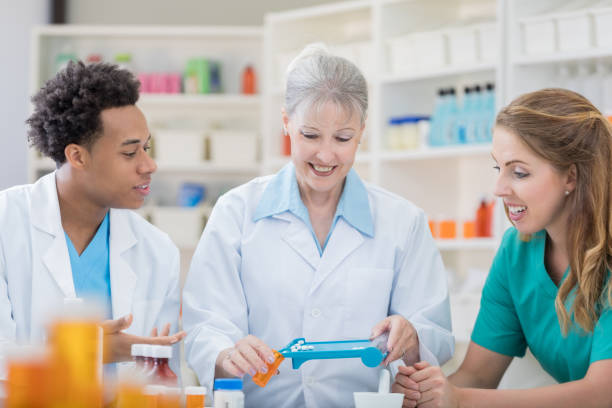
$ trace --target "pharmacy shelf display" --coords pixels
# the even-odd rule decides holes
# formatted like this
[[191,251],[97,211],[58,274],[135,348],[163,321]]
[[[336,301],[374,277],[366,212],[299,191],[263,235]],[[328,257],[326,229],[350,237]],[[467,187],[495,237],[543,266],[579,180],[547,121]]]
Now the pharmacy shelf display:
[[[243,94],[242,83],[248,65],[254,73],[250,78],[257,88],[257,77],[262,70],[263,29],[259,27],[67,26],[42,26],[33,31],[33,59],[30,89],[34,92],[70,59],[114,61],[133,71],[140,78],[142,94],[137,104],[146,115],[153,139],[153,151],[158,167],[150,199],[140,213],[168,233],[181,249],[193,250],[199,238],[210,207],[217,195],[261,173],[259,152],[262,109],[261,92]],[[29,155],[29,178],[33,181],[56,167],[53,162],[31,151]],[[194,204],[193,189],[204,199],[195,207],[180,206]]]

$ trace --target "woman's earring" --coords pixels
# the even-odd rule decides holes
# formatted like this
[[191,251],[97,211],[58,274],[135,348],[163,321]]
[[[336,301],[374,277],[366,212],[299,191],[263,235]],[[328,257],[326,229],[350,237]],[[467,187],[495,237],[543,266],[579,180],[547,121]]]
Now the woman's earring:
[[565,189],[565,194],[567,197],[570,193],[570,191],[566,190]]

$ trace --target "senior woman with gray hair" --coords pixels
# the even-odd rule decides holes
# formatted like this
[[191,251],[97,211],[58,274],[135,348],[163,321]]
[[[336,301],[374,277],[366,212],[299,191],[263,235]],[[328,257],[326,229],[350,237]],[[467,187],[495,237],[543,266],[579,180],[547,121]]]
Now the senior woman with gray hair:
[[448,361],[453,351],[447,285],[442,261],[429,231],[425,213],[408,201],[378,187],[364,184],[352,167],[365,125],[368,99],[366,80],[353,63],[332,55],[320,46],[308,46],[288,68],[285,99],[282,121],[291,141],[291,161],[275,175],[258,178],[227,193],[218,200],[194,255],[184,291],[183,321],[186,332],[186,359],[202,383],[210,387],[215,378],[245,376],[244,389],[247,407],[344,407],[352,405],[352,392],[376,390],[380,368],[366,368],[359,359],[311,360],[295,371],[286,363],[265,388],[257,387],[248,377],[267,370],[267,363],[274,360],[272,349],[282,348],[295,338],[303,337],[308,341],[326,341],[369,338],[388,332],[388,354],[383,364],[412,364],[423,359],[435,365]]

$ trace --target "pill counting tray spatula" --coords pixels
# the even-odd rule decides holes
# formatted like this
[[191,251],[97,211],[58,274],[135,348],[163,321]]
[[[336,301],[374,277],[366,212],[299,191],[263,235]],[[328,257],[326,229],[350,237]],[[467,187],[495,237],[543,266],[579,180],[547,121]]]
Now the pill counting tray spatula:
[[299,338],[294,340],[285,347],[278,351],[286,358],[292,358],[292,369],[297,369],[305,362],[309,360],[322,359],[361,358],[362,363],[368,367],[375,367],[379,365],[386,356],[386,349],[375,341],[365,340],[333,341],[323,342],[308,342],[303,338]]

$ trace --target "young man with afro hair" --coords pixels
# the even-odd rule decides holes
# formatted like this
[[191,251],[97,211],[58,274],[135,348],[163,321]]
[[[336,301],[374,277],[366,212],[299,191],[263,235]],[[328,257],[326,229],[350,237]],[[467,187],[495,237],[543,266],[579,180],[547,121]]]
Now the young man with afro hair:
[[[179,273],[179,252],[168,236],[129,209],[139,209],[150,190],[151,177],[157,166],[148,153],[151,138],[144,115],[136,105],[139,94],[139,83],[129,71],[104,63],[87,65],[72,62],[45,84],[32,99],[35,110],[27,121],[29,141],[38,151],[56,161],[56,170],[30,185],[16,186],[0,192],[0,350],[8,343],[38,343],[46,338],[45,329],[52,311],[64,304],[64,299],[77,297],[98,302],[104,313],[104,363],[110,363],[130,359],[131,345],[137,343],[175,345],[173,355],[178,357],[178,343],[186,334],[177,331],[180,302]],[[178,358],[173,358],[171,364],[178,373]]]

